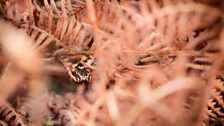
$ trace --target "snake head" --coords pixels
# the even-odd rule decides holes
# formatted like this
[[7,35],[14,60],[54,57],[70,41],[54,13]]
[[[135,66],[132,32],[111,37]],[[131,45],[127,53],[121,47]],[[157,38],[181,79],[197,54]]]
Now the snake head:
[[90,82],[91,78],[91,70],[81,63],[80,62],[78,63],[73,65],[71,71],[70,70],[70,75],[74,82],[78,84],[82,84],[82,83],[86,84]]

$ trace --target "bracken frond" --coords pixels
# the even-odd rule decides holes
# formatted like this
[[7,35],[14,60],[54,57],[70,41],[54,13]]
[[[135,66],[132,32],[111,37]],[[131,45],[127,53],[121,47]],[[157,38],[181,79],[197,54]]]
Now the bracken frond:
[[13,109],[14,108],[12,108],[7,105],[3,103],[0,103],[0,119],[2,123],[0,123],[1,124],[4,126],[3,123],[4,121],[6,126],[7,123],[7,125],[16,126],[25,126],[25,125],[20,117]]

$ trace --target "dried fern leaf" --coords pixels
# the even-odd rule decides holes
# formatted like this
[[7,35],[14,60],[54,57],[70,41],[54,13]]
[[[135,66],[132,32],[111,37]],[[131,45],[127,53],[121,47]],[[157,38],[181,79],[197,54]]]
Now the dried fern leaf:
[[[35,38],[35,43],[43,48],[50,44],[51,42],[55,41],[57,46],[58,45],[59,45],[65,48],[70,49],[75,51],[76,49],[76,47],[84,47],[88,45],[93,38],[93,35],[91,35],[91,28],[85,24],[77,21],[73,18],[67,19],[62,18],[60,19],[55,19],[54,22],[56,23],[47,23],[52,25],[43,26],[44,22],[39,23],[38,26],[30,26],[25,24],[24,27],[26,27],[25,31],[29,32],[30,36],[32,36],[32,38]],[[48,26],[49,26],[51,27],[49,28]],[[48,30],[51,29],[53,30]],[[43,45],[45,46],[40,46]]]
[[212,90],[211,93],[211,98],[209,99],[208,106],[207,114],[208,114],[206,119],[211,121],[224,122],[224,82],[222,77],[218,78],[217,79],[215,82],[217,83],[216,85],[217,87]]
[[22,120],[16,112],[9,106],[3,103],[1,103],[0,106],[0,116],[1,120],[5,122],[6,123],[8,124],[6,125],[17,126],[25,126],[25,125]]

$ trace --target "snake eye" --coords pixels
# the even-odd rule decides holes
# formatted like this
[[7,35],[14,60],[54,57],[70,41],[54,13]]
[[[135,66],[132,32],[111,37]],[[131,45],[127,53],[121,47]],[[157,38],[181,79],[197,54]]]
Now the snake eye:
[[75,69],[84,69],[85,67],[82,63],[78,62],[80,63],[73,64],[72,67],[73,71]]
[[85,66],[83,64],[79,63],[76,68],[80,70],[86,69],[85,68]]

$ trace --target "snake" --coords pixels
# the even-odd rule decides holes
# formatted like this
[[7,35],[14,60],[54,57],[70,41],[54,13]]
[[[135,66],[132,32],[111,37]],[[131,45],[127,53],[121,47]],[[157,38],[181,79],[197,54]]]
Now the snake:
[[92,76],[91,78],[91,73],[92,69],[90,67],[94,65],[94,61],[95,61],[94,57],[90,54],[86,53],[70,53],[70,51],[63,50],[59,50],[61,51],[57,52],[54,54],[57,60],[62,63],[63,66],[65,67],[70,78],[73,82],[73,83],[78,84],[84,84],[86,85],[90,83]]

